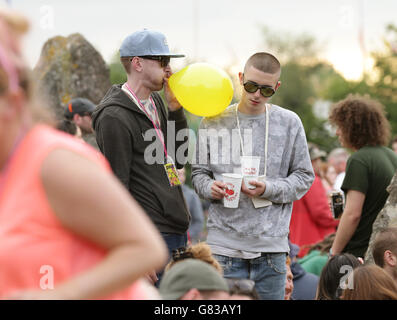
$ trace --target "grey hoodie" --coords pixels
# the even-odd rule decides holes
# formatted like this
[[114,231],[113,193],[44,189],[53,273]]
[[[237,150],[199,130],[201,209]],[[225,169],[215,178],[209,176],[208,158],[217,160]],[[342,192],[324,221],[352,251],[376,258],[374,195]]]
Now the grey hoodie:
[[[240,195],[239,207],[235,209],[225,208],[223,202],[211,199],[211,186],[214,180],[222,180],[222,173],[241,173],[240,157],[241,151],[236,116],[236,105],[232,105],[220,115],[202,120],[197,141],[195,163],[192,167],[192,180],[195,190],[202,198],[212,200],[209,210],[207,243],[212,246],[226,248],[248,252],[289,252],[288,235],[293,201],[300,199],[309,189],[314,179],[314,174],[308,150],[306,138],[303,126],[298,116],[293,112],[273,104],[269,109],[269,131],[267,165],[266,189],[262,197],[272,201],[272,205],[267,207],[259,208],[254,207],[251,199],[244,194]],[[264,174],[265,134],[266,120],[265,113],[258,116],[251,116],[238,112],[239,120],[245,155],[261,156],[260,175]]]

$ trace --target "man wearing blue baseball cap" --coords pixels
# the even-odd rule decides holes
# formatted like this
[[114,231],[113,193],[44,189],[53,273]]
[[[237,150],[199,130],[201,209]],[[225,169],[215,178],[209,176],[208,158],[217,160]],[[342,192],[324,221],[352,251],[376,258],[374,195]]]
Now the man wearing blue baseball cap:
[[[187,239],[187,231],[191,217],[186,205],[177,175],[176,169],[181,169],[187,160],[187,151],[176,159],[175,152],[179,147],[188,143],[187,133],[182,140],[178,135],[179,130],[186,130],[188,126],[184,112],[168,85],[168,80],[172,73],[169,63],[171,58],[184,57],[180,54],[171,54],[165,36],[160,32],[144,29],[127,36],[122,43],[120,50],[120,58],[127,75],[127,83],[115,85],[111,87],[94,112],[92,118],[99,148],[108,160],[115,174],[143,208],[161,233],[168,247],[171,256],[172,250],[186,245]],[[165,99],[168,105],[168,112],[159,93],[164,88]],[[151,277],[154,282],[158,279],[154,272]]]

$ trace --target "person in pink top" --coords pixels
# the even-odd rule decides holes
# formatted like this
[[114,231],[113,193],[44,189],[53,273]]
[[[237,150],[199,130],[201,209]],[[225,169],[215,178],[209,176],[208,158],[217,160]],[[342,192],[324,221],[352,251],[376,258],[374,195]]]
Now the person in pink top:
[[42,111],[34,107],[27,70],[22,62],[18,38],[29,29],[27,21],[19,15],[0,9],[0,299],[142,299],[155,297],[141,279],[150,271],[164,266],[167,256],[166,247],[160,235],[137,202],[132,198],[113,175],[107,162],[98,152],[75,138],[56,130],[39,120],[39,115]]

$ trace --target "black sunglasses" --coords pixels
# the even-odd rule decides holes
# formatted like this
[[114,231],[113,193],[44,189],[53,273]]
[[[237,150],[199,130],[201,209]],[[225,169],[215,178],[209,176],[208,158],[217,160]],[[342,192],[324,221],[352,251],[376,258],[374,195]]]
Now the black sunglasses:
[[163,68],[168,66],[170,62],[170,57],[168,56],[140,56],[140,58],[151,60],[161,61],[160,62],[160,64]]
[[275,91],[272,86],[264,85],[258,85],[257,83],[248,80],[248,81],[243,84],[245,90],[250,93],[254,93],[259,89],[262,96],[266,98],[271,97],[273,94],[274,96]]

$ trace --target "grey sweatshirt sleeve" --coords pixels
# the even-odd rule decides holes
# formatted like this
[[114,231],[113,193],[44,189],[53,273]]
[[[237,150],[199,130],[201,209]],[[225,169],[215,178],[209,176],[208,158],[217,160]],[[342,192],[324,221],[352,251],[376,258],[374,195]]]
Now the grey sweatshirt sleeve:
[[315,176],[313,170],[308,149],[306,137],[303,126],[299,118],[297,124],[299,127],[292,146],[288,175],[286,178],[276,178],[266,177],[266,188],[261,197],[280,204],[285,203],[290,203],[299,199],[302,198],[312,185]]
[[[204,118],[200,124],[197,137],[195,155],[196,153],[195,164],[192,164],[192,171],[191,175],[192,179],[192,184],[195,190],[199,197],[208,200],[212,200],[211,191],[211,186],[215,180],[212,172],[209,166],[209,151],[210,149],[207,143],[207,137],[200,135],[200,130],[206,127]],[[206,152],[202,152],[202,150],[206,150]]]

